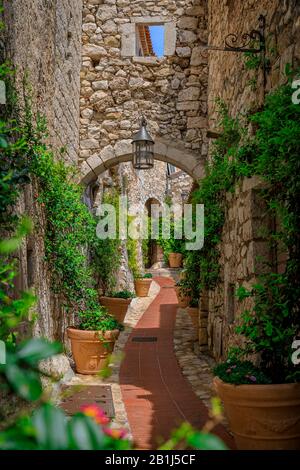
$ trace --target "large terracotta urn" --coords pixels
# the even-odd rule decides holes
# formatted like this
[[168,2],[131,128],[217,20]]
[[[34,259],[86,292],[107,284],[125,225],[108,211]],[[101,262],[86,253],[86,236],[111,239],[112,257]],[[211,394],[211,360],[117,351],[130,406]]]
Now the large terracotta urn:
[[182,254],[180,253],[170,253],[168,257],[169,264],[170,268],[180,268],[182,264]]
[[101,296],[99,300],[100,300],[101,305],[105,306],[110,314],[120,323],[123,323],[126,315],[127,311],[132,299],[130,298],[127,299],[114,297],[105,296]]
[[115,342],[119,335],[120,331],[116,329],[117,330],[105,331],[107,332],[80,330],[70,327],[67,330],[67,335],[71,342],[71,347],[74,360],[75,361],[76,371],[81,374],[97,374],[107,366],[108,357],[113,351]]
[[257,385],[235,385],[224,382],[216,376],[213,383],[218,396],[220,397],[224,404],[224,410],[229,422],[229,427],[233,434],[236,444],[238,450],[300,450],[300,383]]
[[149,292],[150,287],[152,280],[152,278],[138,278],[134,280],[135,291],[138,298],[139,297],[147,297]]

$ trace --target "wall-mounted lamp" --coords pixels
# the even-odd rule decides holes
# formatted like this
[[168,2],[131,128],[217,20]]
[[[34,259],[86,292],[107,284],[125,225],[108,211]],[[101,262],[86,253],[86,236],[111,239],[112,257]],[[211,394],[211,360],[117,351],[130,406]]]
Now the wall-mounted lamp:
[[148,169],[153,168],[154,164],[154,142],[152,138],[147,130],[147,123],[146,119],[142,116],[141,126],[140,130],[132,136],[133,154],[133,161],[132,161],[134,169]]

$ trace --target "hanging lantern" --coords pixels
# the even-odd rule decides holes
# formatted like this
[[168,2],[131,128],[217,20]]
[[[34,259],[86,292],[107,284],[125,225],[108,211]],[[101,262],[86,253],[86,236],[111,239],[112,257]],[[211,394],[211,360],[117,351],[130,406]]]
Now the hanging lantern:
[[153,168],[154,164],[154,153],[153,149],[154,145],[154,142],[151,137],[147,130],[147,123],[145,118],[143,116],[140,129],[137,133],[133,135],[132,139],[133,151],[133,167],[136,169],[148,169]]

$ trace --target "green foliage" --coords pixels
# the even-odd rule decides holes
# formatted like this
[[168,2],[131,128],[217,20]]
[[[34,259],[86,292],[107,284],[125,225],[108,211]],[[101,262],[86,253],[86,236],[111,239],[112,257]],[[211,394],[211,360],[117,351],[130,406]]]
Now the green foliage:
[[268,384],[272,382],[259,368],[254,366],[250,361],[246,361],[234,360],[228,359],[226,362],[219,364],[215,367],[213,371],[215,375],[225,382],[237,385],[246,384]]
[[248,297],[252,297],[254,301],[252,310],[243,311],[241,324],[236,329],[237,333],[244,335],[246,339],[246,343],[243,349],[243,355],[255,353],[259,353],[260,361],[260,369],[270,378],[273,383],[283,383],[287,381],[287,376],[289,381],[293,381],[293,375],[298,369],[292,364],[291,359],[292,352],[291,347],[293,340],[299,331],[300,326],[299,313],[293,304],[293,299],[289,294],[294,288],[288,284],[288,279],[286,274],[281,274],[271,273],[261,278],[260,283],[254,285],[251,292],[242,287],[236,292],[240,301]]
[[[187,258],[186,277],[186,283],[194,288],[195,295],[198,295],[200,289],[211,289],[215,287],[219,279],[219,254],[218,245],[221,240],[222,230],[225,219],[225,193],[233,190],[238,174],[246,173],[247,164],[242,164],[239,159],[238,146],[244,134],[240,127],[238,120],[229,117],[227,108],[219,99],[218,106],[221,119],[220,124],[224,131],[214,144],[211,161],[206,167],[206,175],[204,179],[199,182],[199,186],[192,194],[191,198],[193,204],[204,204],[205,215],[204,238],[204,246],[200,252],[196,250],[189,253]],[[199,275],[199,287],[194,279],[195,273],[195,266]]]
[[[121,242],[118,238],[114,239],[100,239],[96,237],[93,237],[91,243],[91,251],[92,265],[97,275],[98,281],[97,283],[105,296],[106,294],[116,286],[116,274],[120,266],[121,260]],[[114,189],[109,192],[106,192],[103,197],[102,203],[111,204],[115,209],[117,222],[119,219],[119,214],[118,210],[119,192]],[[118,224],[117,226],[117,232],[118,230]]]
[[182,238],[175,238],[176,228],[180,229],[182,222],[182,218],[174,220],[175,219],[171,219],[170,224],[170,234],[163,234],[163,226],[164,226],[162,217],[160,217],[159,224],[159,234],[158,245],[162,247],[164,254],[164,258],[167,263],[168,259],[170,253],[178,253],[185,254],[185,240]]
[[[12,264],[7,265],[5,255],[12,250],[12,245],[6,241],[1,243],[0,274],[0,311],[1,339],[5,340],[6,354],[6,363],[0,365],[0,387],[2,399],[12,400],[13,395],[27,401],[36,403],[43,399],[43,390],[41,381],[40,362],[62,351],[62,346],[58,343],[50,342],[42,338],[29,339],[18,344],[11,339],[11,334],[18,326],[21,321],[28,321],[29,310],[32,306],[35,299],[30,293],[22,293],[17,299],[13,287],[13,280],[16,274]],[[129,442],[119,436],[113,437],[109,429],[105,429],[96,424],[94,420],[82,413],[77,414],[71,418],[67,417],[61,410],[49,403],[43,403],[37,406],[32,414],[24,414],[14,422],[8,425],[2,424],[3,429],[0,433],[0,450],[7,450],[102,450],[115,449],[124,450],[130,448]],[[21,244],[21,236],[17,241]],[[14,246],[18,247],[15,239]],[[100,321],[104,321],[102,316]],[[107,326],[112,329],[111,325]]]
[[35,338],[26,341],[17,346],[13,344],[7,344],[6,359],[6,363],[0,366],[0,373],[5,381],[2,387],[7,391],[13,391],[22,398],[29,401],[35,401],[39,399],[42,393],[42,386],[40,378],[40,373],[38,367],[40,361],[48,358],[62,351],[62,346],[58,343],[51,343],[44,339],[40,338]]
[[126,241],[127,252],[128,258],[128,266],[131,271],[134,278],[136,278],[140,275],[140,271],[137,263],[138,249],[138,241],[134,239],[128,237]]
[[239,131],[240,139],[230,146],[225,145],[227,131],[217,142],[214,150],[212,164],[193,199],[205,204],[206,217],[205,222],[205,247],[200,253],[200,279],[201,287],[213,288],[218,280],[218,256],[216,248],[220,240],[224,218],[224,196],[226,191],[231,191],[239,177],[257,175],[267,182],[266,188],[261,194],[267,203],[271,215],[280,222],[275,232],[269,234],[270,243],[288,254],[285,273],[281,274],[271,272],[261,277],[260,281],[248,292],[240,288],[237,295],[241,301],[247,296],[253,297],[253,308],[244,312],[241,323],[236,331],[246,337],[246,344],[242,354],[259,353],[261,371],[275,384],[293,380],[299,380],[299,367],[291,365],[291,344],[300,329],[299,301],[300,297],[300,236],[299,232],[300,212],[300,183],[299,178],[300,162],[299,158],[300,146],[300,107],[292,103],[290,83],[282,86],[267,96],[264,108],[248,118],[256,127],[256,132],[251,138]]
[[12,332],[22,320],[27,318],[29,310],[32,308],[35,302],[35,296],[30,292],[24,292],[18,297],[14,297],[10,295],[14,288],[14,279],[17,275],[15,262],[10,259],[9,255],[19,247],[23,236],[30,232],[31,225],[27,219],[23,219],[19,225],[13,238],[0,241],[0,338],[8,343],[15,343],[16,334]]
[[87,261],[88,246],[92,246],[96,253],[101,243],[96,236],[96,220],[82,201],[82,188],[74,182],[76,174],[74,168],[68,166],[61,160],[55,159],[45,144],[45,123],[40,117],[34,127],[29,103],[27,103],[25,118],[22,130],[25,138],[29,156],[31,173],[36,177],[39,187],[39,193],[35,195],[37,202],[43,206],[46,214],[45,247],[46,258],[52,277],[52,286],[55,292],[60,295],[62,304],[66,310],[70,310],[80,319],[80,328],[103,330],[110,327],[119,328],[119,324],[107,314],[105,308],[99,305],[97,292],[95,288],[95,277],[93,268]]
[[0,434],[0,449],[5,450],[112,450],[128,450],[130,447],[128,440],[118,439],[114,438],[105,433],[101,427],[97,425],[93,419],[81,413],[77,413],[72,417],[67,419],[64,413],[59,409],[49,403],[45,403],[40,407],[30,416],[23,417],[13,426]]
[[109,297],[125,299],[130,299],[135,297],[135,295],[134,293],[127,290],[123,290],[121,291],[113,292],[108,295]]
[[198,306],[198,300],[200,296],[200,281],[199,283],[200,275],[200,263],[201,259],[198,251],[196,251],[192,250],[187,252],[184,261],[184,269],[182,273],[182,278],[180,282],[181,291],[184,296],[191,298],[190,306]]
[[79,328],[83,330],[98,331],[103,332],[112,330],[117,329],[121,330],[124,328],[123,325],[117,322],[114,317],[107,313],[105,309],[101,307],[99,308],[89,310],[87,309],[84,313],[80,314],[79,319],[80,317],[80,323]]
[[150,279],[154,276],[150,273],[147,273],[143,274],[139,274],[137,277],[136,275],[136,279]]
[[249,52],[244,52],[244,64],[246,69],[249,70],[258,70],[260,67],[262,63],[262,58],[260,54]]

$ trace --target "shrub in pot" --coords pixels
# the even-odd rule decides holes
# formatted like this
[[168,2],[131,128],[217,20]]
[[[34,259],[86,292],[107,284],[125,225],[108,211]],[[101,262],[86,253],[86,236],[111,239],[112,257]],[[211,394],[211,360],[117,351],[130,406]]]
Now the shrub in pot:
[[185,241],[182,239],[175,238],[175,222],[171,220],[170,227],[170,235],[167,239],[162,236],[162,220],[161,222],[160,233],[160,237],[157,243],[162,247],[164,254],[164,258],[167,263],[168,261],[170,268],[179,268],[182,266],[183,254],[185,251]]
[[68,327],[67,334],[71,342],[72,352],[76,367],[77,372],[83,374],[97,374],[107,366],[109,356],[113,350],[115,342],[119,335],[120,331],[124,328],[115,318],[110,315],[104,307],[100,306],[97,308],[91,308],[79,313],[79,325],[75,327]]
[[137,297],[147,297],[149,292],[150,287],[152,280],[152,275],[151,273],[147,273],[143,275],[140,275],[142,274],[136,276],[134,280],[134,284]]
[[119,323],[123,323],[125,317],[129,306],[131,302],[134,297],[133,293],[127,290],[122,291],[114,292],[104,296],[100,296],[100,302],[108,311],[108,313],[112,315]]
[[300,366],[292,363],[293,350],[292,345],[300,330],[300,323],[298,307],[293,303],[295,298],[295,286],[290,286],[289,274],[280,274],[270,273],[263,278],[261,283],[255,285],[250,292],[243,288],[238,289],[237,294],[240,300],[244,300],[248,297],[253,297],[253,307],[242,314],[241,322],[236,331],[243,336],[245,342],[243,347],[232,349],[226,362],[218,365],[214,370],[215,375],[214,386],[223,403],[238,449],[272,449],[276,450],[287,449],[300,449]]
[[190,296],[186,294],[185,289],[184,291],[182,280],[181,280],[176,283],[174,288],[177,295],[178,301],[178,306],[181,308],[186,308],[189,304],[191,300]]

